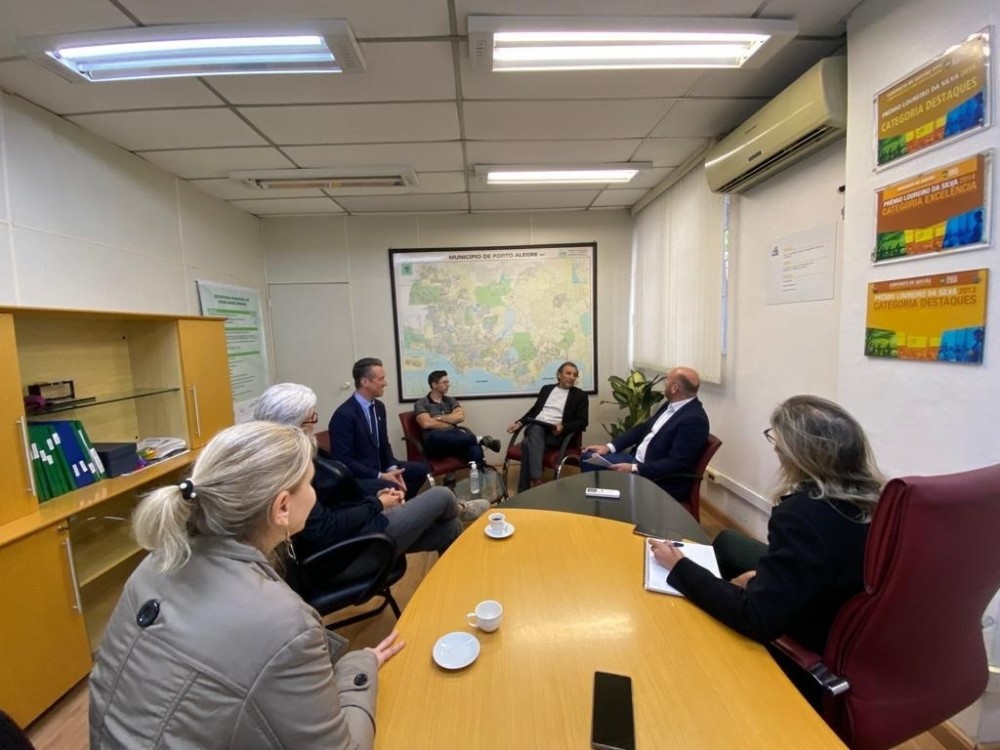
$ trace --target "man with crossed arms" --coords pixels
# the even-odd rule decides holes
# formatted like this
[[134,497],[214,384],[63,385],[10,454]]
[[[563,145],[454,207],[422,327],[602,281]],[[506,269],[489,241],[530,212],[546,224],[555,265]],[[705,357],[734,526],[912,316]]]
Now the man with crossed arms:
[[[604,468],[621,472],[632,472],[651,479],[672,496],[678,499],[686,499],[693,482],[691,478],[670,476],[680,474],[692,474],[707,443],[709,432],[709,420],[697,395],[700,379],[697,371],[686,367],[676,367],[668,373],[664,389],[666,403],[649,419],[627,431],[605,445],[590,445],[585,448],[581,465],[582,471],[594,471]],[[602,455],[612,465],[603,467],[586,462],[591,454]],[[624,452],[637,444],[635,455]]]

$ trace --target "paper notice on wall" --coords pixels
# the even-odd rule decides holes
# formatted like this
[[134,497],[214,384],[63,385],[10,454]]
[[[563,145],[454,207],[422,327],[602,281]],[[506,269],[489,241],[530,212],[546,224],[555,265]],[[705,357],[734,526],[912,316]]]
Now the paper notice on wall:
[[256,400],[268,386],[269,381],[264,334],[264,327],[259,290],[222,284],[198,279],[197,283],[202,315],[226,317],[225,329],[229,369],[236,422],[248,420]]
[[767,244],[768,257],[767,304],[771,305],[832,299],[834,295],[836,252],[836,225],[829,225],[773,240]]

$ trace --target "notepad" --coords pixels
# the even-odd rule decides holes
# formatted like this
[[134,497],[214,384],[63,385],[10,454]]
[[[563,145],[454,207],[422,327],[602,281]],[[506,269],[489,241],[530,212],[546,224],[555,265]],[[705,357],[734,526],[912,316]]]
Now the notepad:
[[612,466],[611,462],[610,462],[601,455],[596,453],[591,453],[583,462],[606,468]]
[[[645,543],[644,589],[676,596],[684,595],[666,582],[669,571],[657,562],[653,555],[652,549],[649,544]],[[698,544],[693,542],[684,542],[682,550],[683,554],[697,564],[707,569],[717,577],[721,577],[713,547],[709,545]]]

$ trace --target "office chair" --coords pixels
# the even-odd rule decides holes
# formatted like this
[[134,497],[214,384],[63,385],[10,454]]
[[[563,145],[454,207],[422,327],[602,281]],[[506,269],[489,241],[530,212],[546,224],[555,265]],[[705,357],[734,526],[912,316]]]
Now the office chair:
[[381,532],[363,535],[339,542],[296,561],[291,559],[286,561],[284,579],[298,594],[324,618],[348,606],[360,606],[376,596],[383,599],[374,609],[326,625],[327,629],[334,630],[378,615],[389,605],[397,619],[402,613],[389,588],[404,576],[407,568],[405,555],[397,555],[396,545],[391,538]]
[[422,442],[422,433],[413,411],[399,412],[399,418],[403,432],[403,439],[406,445],[408,461],[425,463],[430,467],[432,476],[446,475],[468,468],[468,462],[456,457],[432,458],[426,456]]
[[693,473],[670,474],[654,478],[653,481],[657,483],[665,479],[693,479],[690,489],[686,498],[675,497],[677,501],[688,510],[695,520],[700,522],[700,487],[709,463],[712,458],[722,445],[722,441],[710,432],[705,446]]
[[[562,441],[558,447],[545,450],[542,462],[543,470],[548,469],[553,470],[556,480],[560,475],[564,465],[572,456],[579,464],[579,458],[582,452],[582,431],[569,431],[564,433]],[[504,489],[504,500],[508,497],[506,488],[509,484],[509,466],[512,460],[522,463],[522,443],[516,440],[526,425],[522,425],[511,435],[506,452],[502,469],[502,477]]]
[[34,747],[28,738],[26,734],[6,712],[0,709],[0,750],[33,750]]
[[826,721],[852,750],[885,750],[935,726],[976,700],[987,686],[988,669],[980,622],[985,608],[1000,585],[1000,555],[996,554],[996,532],[1000,525],[1000,465],[950,475],[893,479],[883,490],[867,537],[864,565],[865,590],[847,602],[836,617],[822,658],[784,636],[773,644],[815,679],[824,690],[822,712]]

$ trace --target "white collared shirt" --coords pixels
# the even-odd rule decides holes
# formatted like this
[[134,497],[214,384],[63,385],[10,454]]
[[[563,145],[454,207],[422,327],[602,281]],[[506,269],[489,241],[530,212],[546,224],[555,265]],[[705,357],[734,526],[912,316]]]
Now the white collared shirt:
[[642,463],[645,458],[647,448],[658,432],[675,413],[685,405],[694,400],[694,397],[683,400],[670,403],[666,410],[660,415],[642,442],[637,449],[635,455],[637,463]]

